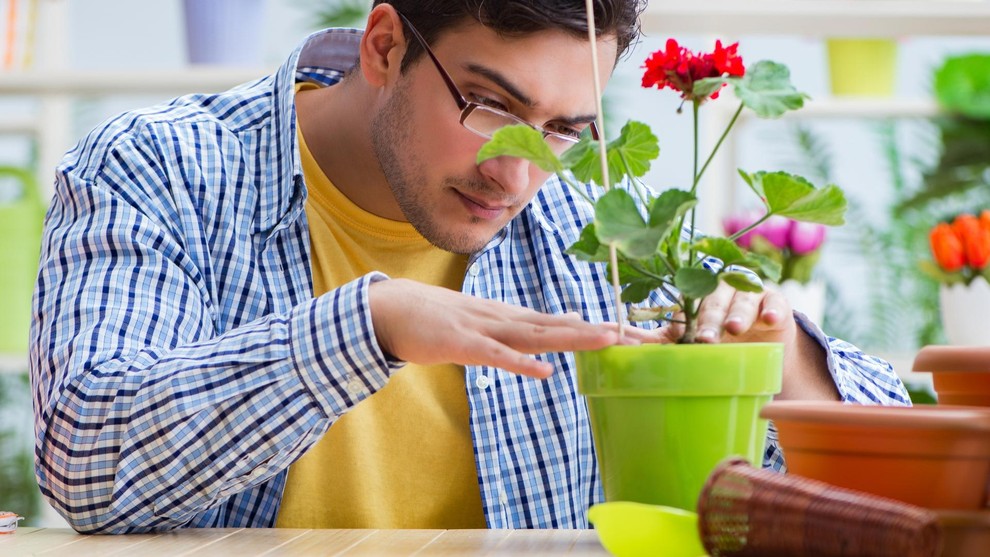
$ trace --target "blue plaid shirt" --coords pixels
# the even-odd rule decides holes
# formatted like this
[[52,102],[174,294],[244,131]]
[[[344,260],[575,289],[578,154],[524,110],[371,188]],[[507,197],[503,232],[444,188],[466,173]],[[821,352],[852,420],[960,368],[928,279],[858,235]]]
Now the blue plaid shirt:
[[[35,390],[37,475],[42,491],[76,529],[86,532],[137,532],[184,527],[271,527],[275,522],[288,467],[325,433],[336,417],[384,386],[399,363],[389,361],[376,343],[368,306],[368,286],[385,276],[372,273],[317,298],[312,295],[306,197],[294,127],[294,84],[298,79],[333,84],[355,61],[360,33],[342,30],[315,33],[271,76],[217,95],[194,95],[116,117],[84,137],[57,168],[56,193],[48,215],[31,335],[30,365]],[[571,353],[543,354],[558,371],[544,382],[483,366],[466,366],[466,382],[478,475],[486,519],[490,528],[587,528],[586,508],[602,499],[585,402],[576,392]],[[577,261],[563,253],[593,214],[556,179],[550,179],[527,208],[482,251],[471,258],[463,284],[463,292],[557,314],[574,310],[594,322],[615,320],[602,268]],[[823,333],[802,319],[800,325],[826,348],[830,370],[845,401],[907,404],[907,395],[889,365]],[[784,463],[771,430],[764,464],[780,469]]]

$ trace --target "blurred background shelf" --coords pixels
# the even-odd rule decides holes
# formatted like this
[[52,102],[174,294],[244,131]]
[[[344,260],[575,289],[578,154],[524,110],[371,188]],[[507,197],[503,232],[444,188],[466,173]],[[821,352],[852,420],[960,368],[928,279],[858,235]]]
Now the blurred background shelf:
[[76,96],[148,94],[179,95],[194,92],[220,92],[236,85],[263,77],[271,73],[271,69],[250,69],[198,66],[193,68],[172,70],[83,71],[70,71],[36,70],[0,74],[0,95],[46,95],[59,94]]
[[643,16],[643,29],[648,33],[705,34],[756,35],[792,35],[862,37],[901,37],[909,35],[987,35],[990,31],[990,2],[983,0],[716,0],[688,2],[677,0],[651,0]]

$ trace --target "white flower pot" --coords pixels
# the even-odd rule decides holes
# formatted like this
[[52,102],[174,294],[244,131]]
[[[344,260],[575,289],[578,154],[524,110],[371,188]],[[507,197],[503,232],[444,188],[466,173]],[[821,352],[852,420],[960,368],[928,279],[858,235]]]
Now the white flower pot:
[[780,290],[788,299],[792,308],[804,314],[813,322],[820,325],[824,317],[826,288],[824,282],[813,280],[806,284],[793,280],[787,280],[780,284]]
[[190,63],[197,64],[250,67],[259,66],[262,61],[262,31],[265,22],[264,15],[266,0],[184,0],[183,9],[186,28],[187,50]]
[[962,284],[942,285],[940,289],[940,310],[944,333],[950,345],[990,345],[990,285],[982,278],[977,278],[968,286]]

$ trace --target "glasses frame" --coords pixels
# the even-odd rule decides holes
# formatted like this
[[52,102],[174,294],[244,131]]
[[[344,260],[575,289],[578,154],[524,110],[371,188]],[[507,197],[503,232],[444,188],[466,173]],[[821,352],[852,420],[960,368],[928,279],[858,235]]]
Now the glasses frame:
[[[580,138],[549,131],[508,112],[467,100],[461,92],[434,53],[426,41],[407,17],[398,11],[396,12],[428,56],[432,61],[451,94],[457,106],[461,111],[459,119],[460,125],[472,132],[487,139],[491,139],[491,135],[473,128],[465,124],[465,120],[476,110],[484,111],[495,114],[529,127],[541,133],[545,139],[551,137],[562,140],[570,144],[578,144]],[[598,140],[600,136],[596,123],[592,121],[589,126],[592,138]]]

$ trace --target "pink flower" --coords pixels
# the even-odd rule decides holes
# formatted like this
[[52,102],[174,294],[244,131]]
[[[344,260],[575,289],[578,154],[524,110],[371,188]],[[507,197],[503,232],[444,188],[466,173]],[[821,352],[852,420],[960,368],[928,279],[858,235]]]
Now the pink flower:
[[818,249],[824,241],[826,229],[822,224],[792,221],[788,233],[787,244],[795,255],[804,255],[812,252]]
[[[749,226],[761,217],[759,213],[751,211],[750,212],[734,214],[724,218],[723,223],[723,228],[726,235],[730,236]],[[736,243],[745,249],[749,249],[753,232],[752,231],[736,239]]]
[[789,235],[792,222],[790,219],[774,215],[765,221],[755,229],[752,233],[762,236],[771,244],[778,249],[782,250],[788,247],[789,241]]

